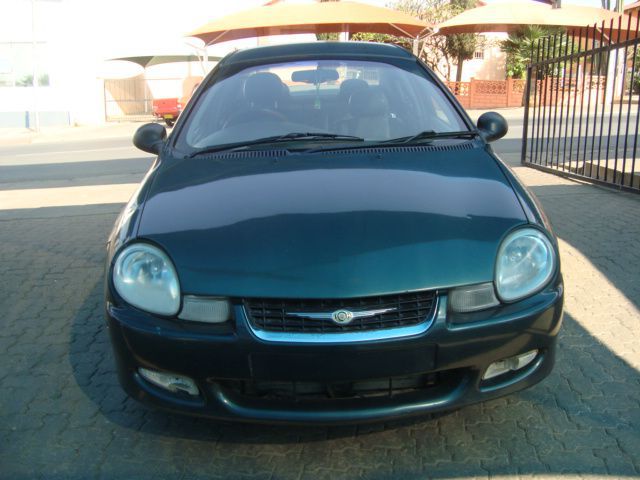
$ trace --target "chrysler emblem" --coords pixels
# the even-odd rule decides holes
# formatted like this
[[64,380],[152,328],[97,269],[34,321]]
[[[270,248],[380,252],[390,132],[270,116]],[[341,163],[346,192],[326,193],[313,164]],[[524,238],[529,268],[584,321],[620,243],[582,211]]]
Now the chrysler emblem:
[[336,324],[343,325],[349,324],[353,319],[354,315],[351,311],[342,309],[335,311],[331,314],[331,318]]
[[396,311],[396,307],[377,309],[353,312],[346,309],[342,309],[331,312],[286,312],[287,315],[300,318],[306,318],[316,320],[330,320],[337,324],[342,326],[350,324],[354,319],[367,318],[391,312]]

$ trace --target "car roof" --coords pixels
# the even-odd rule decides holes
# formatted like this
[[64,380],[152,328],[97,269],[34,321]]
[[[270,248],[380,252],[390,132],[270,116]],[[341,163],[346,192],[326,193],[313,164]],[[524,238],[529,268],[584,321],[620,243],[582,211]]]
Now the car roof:
[[300,43],[258,47],[234,52],[223,59],[220,64],[231,65],[238,63],[253,62],[269,59],[270,61],[275,59],[297,57],[301,58],[333,55],[340,56],[357,56],[362,58],[369,57],[378,58],[383,57],[399,59],[414,59],[413,55],[406,50],[395,45],[367,42],[349,42],[322,41],[316,42]]

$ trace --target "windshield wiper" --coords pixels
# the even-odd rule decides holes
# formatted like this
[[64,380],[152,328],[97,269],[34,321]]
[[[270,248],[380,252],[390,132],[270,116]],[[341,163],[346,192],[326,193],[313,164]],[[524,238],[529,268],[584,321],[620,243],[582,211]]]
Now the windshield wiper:
[[361,142],[365,140],[360,137],[347,135],[319,132],[292,132],[287,134],[260,138],[254,140],[204,147],[196,150],[184,158],[192,158],[200,154],[211,153],[222,151],[233,151],[240,150],[244,148],[256,145],[276,143],[281,142],[286,142],[294,140],[318,140],[357,141]]
[[289,139],[297,140],[304,139],[302,140],[311,139],[330,139],[356,141],[365,141],[362,137],[347,135],[331,133],[319,132],[292,132],[278,137],[278,140],[291,140]]
[[414,135],[396,138],[380,142],[380,144],[403,144],[426,140],[445,138],[473,138],[480,134],[474,130],[447,132],[436,132],[432,130],[426,130]]
[[380,141],[366,141],[359,145],[324,148],[319,148],[314,150],[310,150],[309,153],[314,153],[320,151],[347,150],[352,150],[373,147],[390,147],[409,144],[414,142],[427,141],[435,139],[454,138],[473,138],[480,135],[478,130],[446,132],[436,132],[432,130],[427,130],[414,135],[396,138]]

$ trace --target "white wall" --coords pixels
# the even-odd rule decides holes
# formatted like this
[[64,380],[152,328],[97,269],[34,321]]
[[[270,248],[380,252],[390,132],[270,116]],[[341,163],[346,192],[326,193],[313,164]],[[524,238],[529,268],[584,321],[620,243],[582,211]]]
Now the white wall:
[[[35,27],[37,40],[47,44],[47,55],[40,70],[49,72],[51,87],[37,87],[37,97],[33,93],[34,89],[26,87],[0,87],[0,115],[33,110],[36,103],[39,111],[52,110],[67,112],[73,124],[96,124],[104,121],[104,99],[103,80],[105,69],[105,60],[122,56],[174,53],[178,50],[193,53],[195,49],[185,46],[185,34],[216,17],[262,4],[262,0],[238,0],[232,3],[209,0],[183,0],[179,2],[167,0],[35,0]],[[31,2],[27,0],[0,0],[0,42],[32,42]],[[254,40],[231,42],[211,48],[210,55],[224,55],[234,49],[257,45]],[[167,66],[164,73],[173,76],[184,74],[185,64],[181,66]],[[198,39],[191,39],[191,43],[197,43]]]
[[482,35],[484,38],[483,59],[474,59],[465,61],[463,69],[463,81],[468,81],[472,78],[479,80],[504,80],[506,77],[506,55],[500,49],[499,42],[506,39],[509,35],[501,33],[486,33]]
[[[59,48],[55,41],[55,31],[63,20],[60,0],[47,2],[35,2],[34,21],[36,41],[44,46],[39,47],[37,77],[45,73],[49,75],[50,85],[37,88],[27,87],[0,87],[0,124],[4,125],[2,118],[24,118],[24,112],[36,109],[43,112],[68,112],[65,83],[65,73],[60,69],[65,52]],[[19,42],[24,44],[24,48],[30,57],[26,60],[19,58],[21,64],[32,64],[31,58],[32,50],[28,45],[33,41],[31,1],[23,0],[3,0],[0,4],[0,41],[6,48],[9,43]],[[27,71],[18,71],[18,62],[9,62],[9,66],[13,71],[10,76],[20,76],[33,73],[31,68]],[[66,121],[67,115],[62,113],[59,117]]]
[[[39,110],[51,109],[65,111],[73,124],[96,124],[104,121],[104,94],[105,60],[126,56],[175,53],[177,49],[188,49],[184,35],[211,20],[237,11],[262,5],[266,0],[236,0],[232,2],[217,0],[35,0],[36,11],[35,22],[37,40],[46,42],[48,52],[42,70],[49,72],[51,86],[38,88],[37,99],[33,94],[33,89],[24,87],[0,88],[0,117],[10,112],[32,110],[35,101]],[[31,0],[0,0],[0,42],[32,41]],[[237,48],[255,47],[259,42],[255,38],[233,42],[227,42],[210,47],[209,54],[222,56]],[[298,36],[298,38],[273,37],[260,40],[261,45],[299,40],[312,40],[314,36]],[[162,72],[168,75],[178,75],[186,67],[173,65]],[[386,4],[388,0],[359,0],[381,6]],[[198,39],[190,39],[190,43],[197,43]],[[147,72],[153,76],[157,73]]]

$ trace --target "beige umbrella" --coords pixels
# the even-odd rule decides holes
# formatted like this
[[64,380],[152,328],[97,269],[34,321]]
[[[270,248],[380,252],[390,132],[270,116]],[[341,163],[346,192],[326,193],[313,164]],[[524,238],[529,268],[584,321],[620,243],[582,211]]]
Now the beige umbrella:
[[582,27],[605,24],[606,35],[613,19],[613,30],[617,31],[620,20],[620,40],[626,39],[628,26],[635,37],[637,18],[630,19],[628,15],[619,13],[599,8],[573,5],[565,5],[560,8],[554,8],[550,5],[534,1],[524,2],[492,3],[487,5],[467,10],[456,16],[440,24],[436,28],[437,33],[444,35],[463,33],[502,32],[512,32],[525,25],[538,25],[562,27],[575,32]]
[[306,4],[298,4],[280,3],[258,7],[221,18],[205,24],[187,35],[201,39],[208,45],[233,40],[263,36],[293,34],[312,34],[338,32],[356,33],[361,32],[390,34],[404,37],[417,38],[430,28],[430,24],[399,11],[353,2],[341,1],[339,2],[317,2]]
[[203,58],[197,55],[172,54],[168,55],[160,54],[162,55],[146,55],[122,57],[110,59],[110,61],[126,61],[135,63],[144,68],[152,66],[170,63],[193,62],[212,61],[218,61],[222,58],[218,56],[212,56],[210,55],[203,59]]

